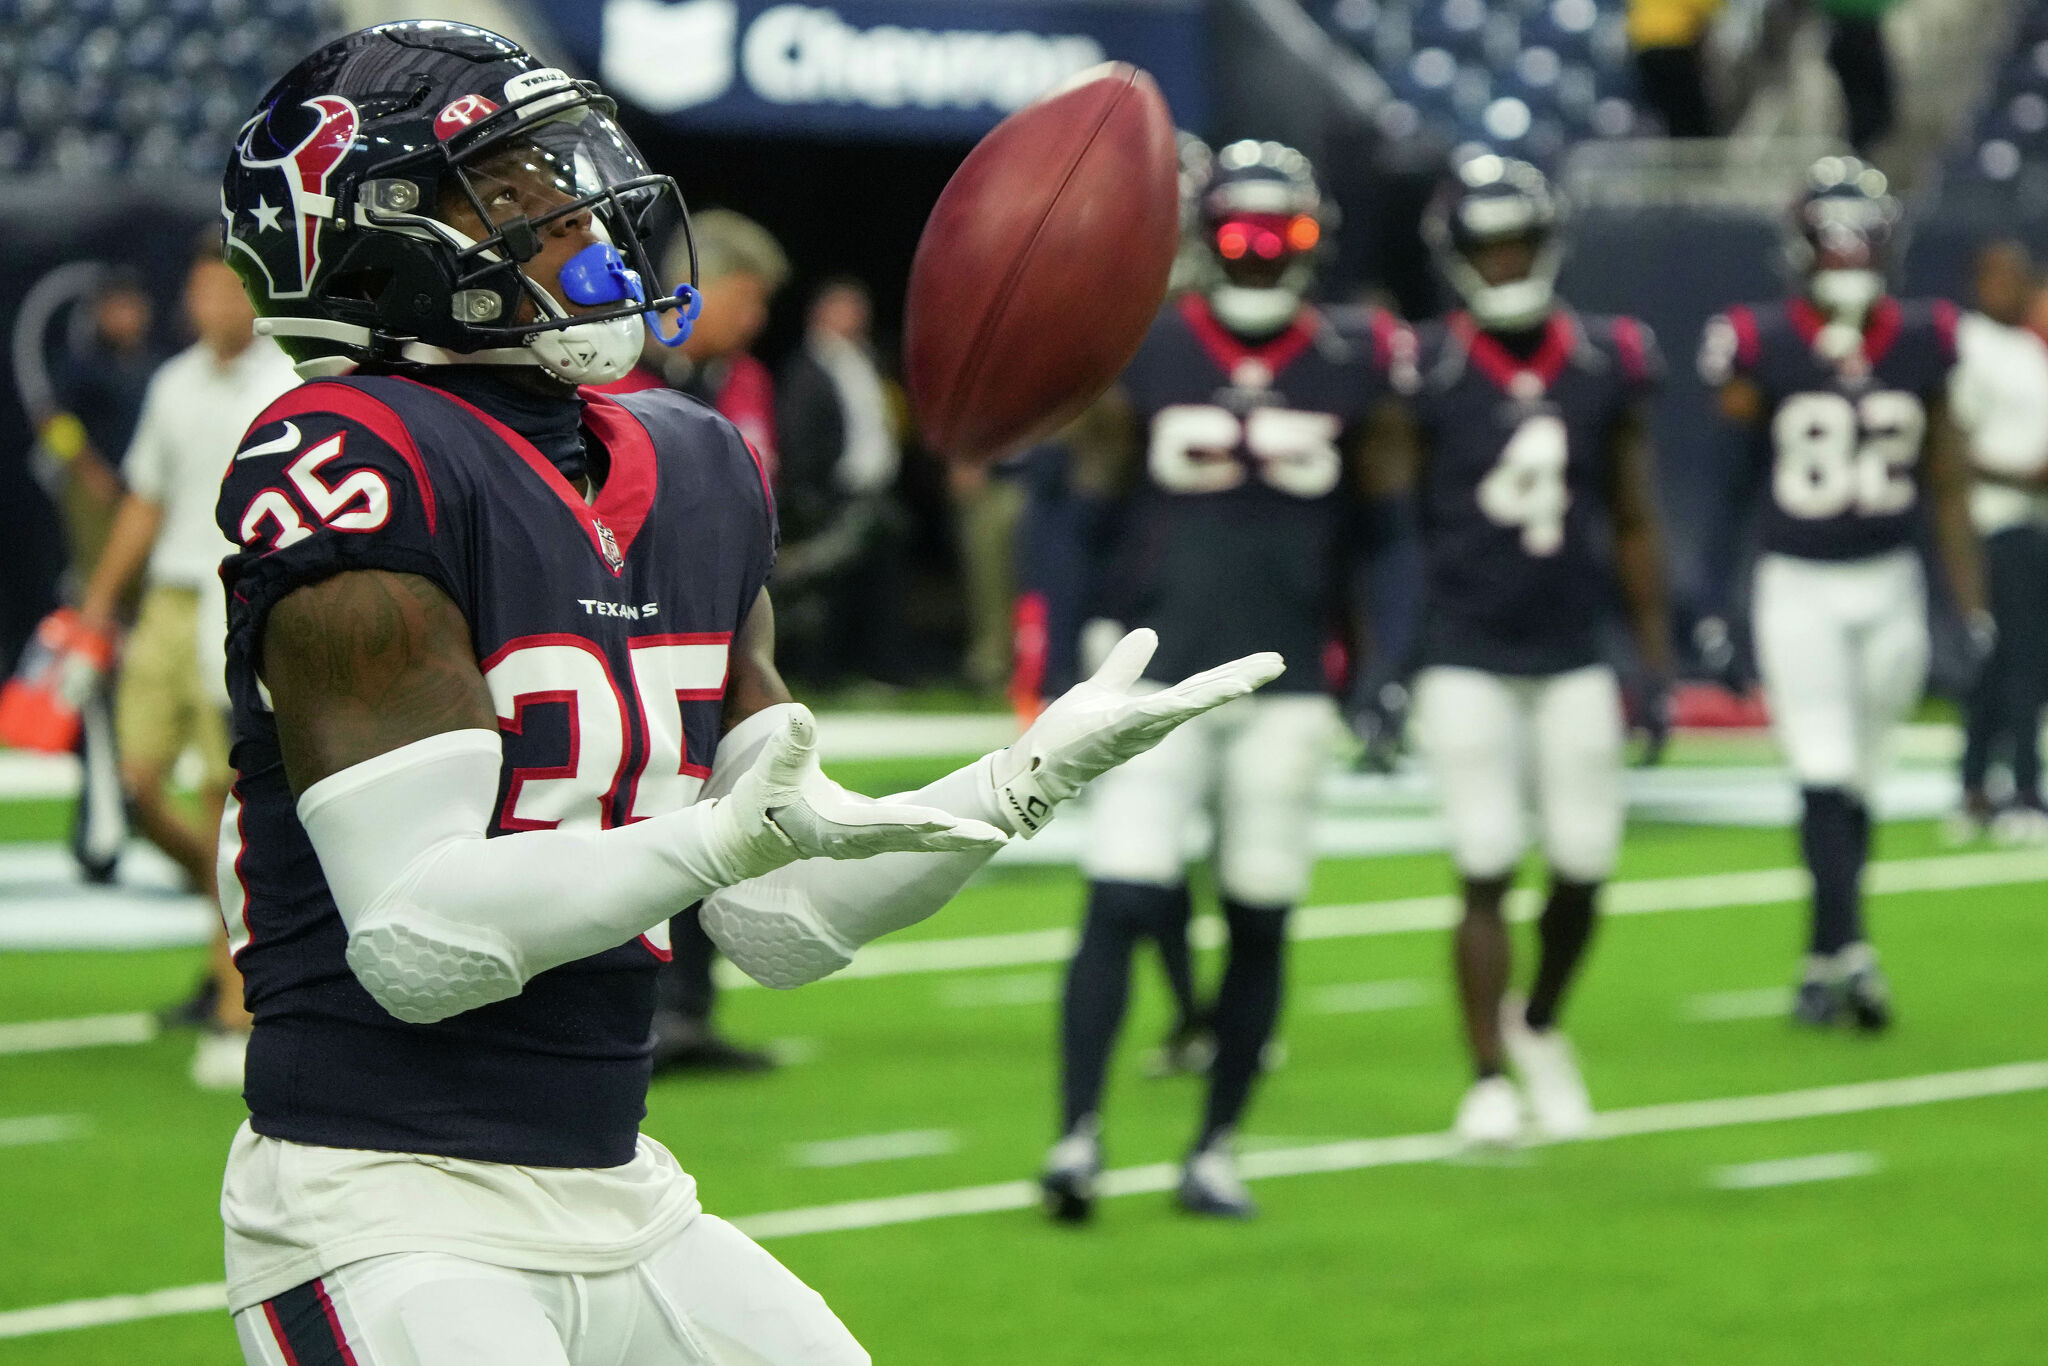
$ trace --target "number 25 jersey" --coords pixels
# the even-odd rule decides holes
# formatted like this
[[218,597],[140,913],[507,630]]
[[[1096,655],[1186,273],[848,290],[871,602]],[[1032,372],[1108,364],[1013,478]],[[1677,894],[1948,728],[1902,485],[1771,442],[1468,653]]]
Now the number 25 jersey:
[[1767,462],[1767,495],[1759,529],[1762,550],[1800,558],[1838,560],[1869,558],[1913,542],[1919,501],[1918,475],[1930,405],[1942,398],[1956,355],[1957,310],[1946,302],[1905,303],[1885,297],[1872,309],[1858,345],[1838,360],[1823,351],[1826,318],[1806,299],[1731,308],[1707,323],[1700,359],[1701,376],[1713,386],[1741,376],[1759,388],[1769,420],[1761,455]]
[[1341,325],[1306,307],[1288,328],[1260,343],[1247,343],[1221,327],[1203,298],[1191,293],[1167,305],[1120,381],[1134,408],[1144,446],[1144,475],[1115,561],[1108,609],[1131,626],[1152,626],[1161,640],[1147,677],[1170,682],[1249,653],[1277,650],[1288,666],[1265,692],[1323,690],[1322,654],[1335,622],[1341,536],[1359,493],[1344,451],[1375,402],[1387,392],[1386,370],[1410,341],[1401,324],[1379,310]]
[[1404,377],[1422,445],[1418,495],[1427,571],[1427,604],[1419,662],[1521,676],[1545,676],[1589,665],[1601,658],[1597,627],[1615,599],[1604,543],[1612,441],[1624,414],[1653,391],[1661,373],[1653,337],[1645,326],[1630,318],[1599,318],[1554,311],[1534,352],[1524,359],[1460,312],[1420,328],[1414,375]]
[[694,400],[662,390],[614,399],[584,391],[586,440],[602,444],[610,469],[595,502],[587,503],[537,449],[493,416],[440,389],[393,375],[310,381],[260,415],[227,472],[217,512],[222,531],[243,548],[222,566],[229,599],[228,682],[233,705],[235,788],[221,853],[223,913],[256,1019],[244,1088],[257,1134],[320,1147],[384,1150],[545,1167],[612,1167],[630,1160],[644,1109],[655,966],[667,953],[664,929],[534,977],[520,995],[428,1025],[400,1023],[371,998],[345,964],[346,932],[284,775],[277,725],[258,676],[266,614],[294,589],[351,569],[402,572],[431,580],[461,611],[504,743],[494,837],[539,829],[615,827],[690,804],[701,786],[718,742],[731,641],[754,604],[774,559],[774,520],[764,474],[733,426]]

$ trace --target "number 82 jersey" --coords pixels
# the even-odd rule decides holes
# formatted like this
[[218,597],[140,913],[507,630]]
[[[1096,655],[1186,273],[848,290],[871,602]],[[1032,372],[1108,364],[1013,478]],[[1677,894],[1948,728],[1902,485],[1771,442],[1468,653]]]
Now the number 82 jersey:
[[1417,366],[1406,385],[1422,446],[1417,492],[1429,583],[1419,663],[1518,676],[1550,676],[1599,661],[1598,626],[1615,598],[1604,549],[1612,442],[1623,417],[1654,390],[1661,370],[1650,329],[1630,318],[1596,318],[1558,309],[1531,354],[1519,356],[1461,312],[1418,329]]
[[1871,310],[1858,347],[1840,359],[1827,355],[1821,343],[1827,320],[1806,300],[1732,308],[1707,323],[1700,360],[1701,377],[1716,387],[1738,377],[1758,386],[1767,416],[1767,496],[1759,530],[1762,550],[1801,558],[1840,561],[1875,556],[1912,543],[1918,511],[1918,473],[1930,407],[1939,404],[1955,360],[1957,311],[1947,302],[1905,303],[1885,297]]

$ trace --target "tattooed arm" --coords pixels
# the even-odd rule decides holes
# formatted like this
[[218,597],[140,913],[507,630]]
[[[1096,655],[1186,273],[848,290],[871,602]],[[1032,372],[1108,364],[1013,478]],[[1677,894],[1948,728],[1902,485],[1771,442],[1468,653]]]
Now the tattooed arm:
[[287,777],[298,794],[328,776],[413,742],[457,730],[497,731],[496,710],[476,662],[468,627],[452,599],[423,576],[377,570],[342,573],[296,590],[277,603],[266,619],[261,671],[272,698]]

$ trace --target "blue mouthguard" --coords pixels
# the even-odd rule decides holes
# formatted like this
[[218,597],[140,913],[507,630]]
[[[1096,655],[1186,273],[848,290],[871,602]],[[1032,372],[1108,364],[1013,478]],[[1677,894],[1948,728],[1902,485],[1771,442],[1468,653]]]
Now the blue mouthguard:
[[[562,267],[559,276],[564,293],[571,302],[584,306],[599,306],[627,301],[646,302],[646,296],[639,273],[627,267],[613,246],[607,243],[595,243],[574,255]],[[683,305],[674,311],[677,326],[672,334],[664,331],[659,311],[650,309],[643,315],[647,326],[657,341],[672,349],[686,340],[702,307],[702,295],[688,284],[678,286],[673,294]]]

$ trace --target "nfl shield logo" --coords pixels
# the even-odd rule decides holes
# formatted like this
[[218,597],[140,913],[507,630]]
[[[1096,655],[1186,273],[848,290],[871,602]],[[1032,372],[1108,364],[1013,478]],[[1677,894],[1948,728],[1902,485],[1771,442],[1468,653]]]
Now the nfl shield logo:
[[623,558],[612,530],[601,521],[593,518],[593,522],[604,557],[615,575],[623,571]]

